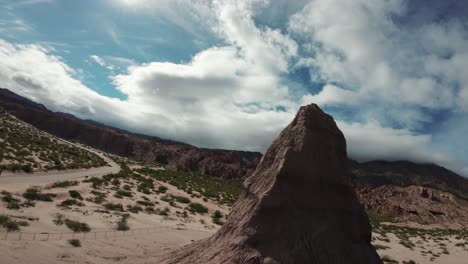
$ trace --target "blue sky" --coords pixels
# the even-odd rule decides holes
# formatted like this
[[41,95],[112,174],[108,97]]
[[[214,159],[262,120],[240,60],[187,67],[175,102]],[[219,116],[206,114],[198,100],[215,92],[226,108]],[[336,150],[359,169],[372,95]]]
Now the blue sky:
[[381,0],[372,1],[358,0],[235,0],[104,0],[100,1],[32,0],[0,0],[0,85],[41,103],[56,111],[62,111],[133,131],[191,143],[198,146],[263,151],[303,104],[316,103],[334,116],[347,139],[349,156],[361,160],[384,159],[394,160],[405,159],[421,162],[436,162],[468,176],[468,114],[468,74],[468,7],[463,1]]

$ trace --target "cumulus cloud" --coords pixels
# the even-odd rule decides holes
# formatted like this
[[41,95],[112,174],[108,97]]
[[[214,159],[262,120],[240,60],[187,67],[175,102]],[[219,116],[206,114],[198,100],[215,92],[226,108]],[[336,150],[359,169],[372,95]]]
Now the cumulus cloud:
[[[218,45],[200,51],[187,62],[156,61],[140,64],[128,59],[93,54],[89,58],[103,67],[128,67],[124,73],[110,76],[114,87],[127,96],[126,100],[113,99],[100,95],[74,78],[76,72],[51,50],[39,45],[24,45],[0,41],[0,81],[8,88],[59,111],[64,111],[136,132],[182,141],[204,147],[208,147],[264,151],[271,141],[292,118],[301,104],[316,103],[323,106],[349,113],[349,117],[337,121],[348,141],[350,156],[359,160],[384,159],[407,159],[423,162],[433,162],[453,166],[455,159],[434,147],[434,134],[418,130],[433,120],[430,111],[457,111],[461,113],[468,110],[468,80],[464,73],[467,60],[467,38],[460,21],[448,19],[436,24],[427,22],[402,26],[405,21],[397,21],[409,12],[404,0],[355,1],[322,0],[298,1],[281,21],[289,21],[287,26],[276,28],[263,24],[259,26],[255,15],[260,14],[264,20],[277,12],[286,1],[249,0],[231,1],[223,0],[127,1],[113,1],[135,13],[156,14],[201,38],[206,31],[222,40]],[[313,83],[324,83],[319,92],[293,96],[288,84],[288,78],[291,68],[308,68]]]
[[[368,107],[360,108],[364,115],[373,115],[373,118],[386,119],[387,124],[394,122],[401,123],[402,116],[409,118],[403,123],[410,128],[417,128],[423,123],[432,121],[431,117],[425,109],[440,110],[452,110],[454,103],[464,107],[466,90],[466,75],[460,74],[467,65],[467,55],[468,37],[462,21],[457,18],[442,20],[437,20],[433,17],[429,17],[417,23],[406,24],[402,21],[408,14],[408,1],[397,0],[383,1],[363,1],[313,0],[304,9],[291,17],[289,27],[292,32],[307,36],[309,41],[303,44],[304,52],[313,56],[302,58],[299,64],[311,66],[311,76],[313,80],[323,82],[327,84],[320,93],[313,95],[305,95],[305,100],[314,100],[322,105],[342,104],[345,97],[349,97],[353,103],[368,104],[379,104],[381,108],[397,108],[401,110],[388,112],[384,115],[377,116],[380,112]],[[330,89],[330,84],[346,88],[346,90]],[[453,82],[457,82],[462,89],[454,88]],[[414,112],[406,116],[405,112]]]

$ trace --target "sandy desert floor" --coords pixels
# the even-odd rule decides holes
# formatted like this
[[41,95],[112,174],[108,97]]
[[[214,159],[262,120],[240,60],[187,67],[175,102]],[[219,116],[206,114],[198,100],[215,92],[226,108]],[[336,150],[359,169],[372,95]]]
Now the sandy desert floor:
[[68,244],[67,240],[51,241],[0,241],[0,263],[5,264],[28,264],[32,263],[41,264],[64,263],[126,263],[130,264],[149,263],[158,263],[159,258],[173,249],[180,246],[211,235],[215,231],[211,231],[162,229],[162,230],[131,235],[125,235],[96,240],[86,240],[82,241],[82,246],[75,248]]

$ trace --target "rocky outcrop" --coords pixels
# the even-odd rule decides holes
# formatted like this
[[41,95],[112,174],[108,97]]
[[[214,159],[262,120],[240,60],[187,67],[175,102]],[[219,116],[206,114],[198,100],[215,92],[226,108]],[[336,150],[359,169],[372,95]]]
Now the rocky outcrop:
[[374,188],[370,186],[358,185],[356,189],[359,198],[367,210],[389,217],[399,222],[413,222],[426,225],[430,224],[453,228],[464,228],[468,227],[468,202],[455,196],[455,195],[425,187],[415,186],[402,187],[391,185],[387,185]]
[[170,254],[163,262],[184,264],[199,263],[210,264],[227,263],[350,263],[382,263],[371,243],[371,228],[364,210],[360,204],[350,184],[350,178],[346,171],[347,156],[344,136],[337,127],[332,117],[324,113],[315,105],[301,107],[293,122],[274,140],[254,172],[244,183],[245,189],[231,211],[227,221],[218,232],[208,239],[198,241]]
[[0,106],[9,113],[39,129],[61,138],[74,142],[81,143],[103,151],[149,164],[163,165],[172,170],[183,170],[194,171],[213,176],[227,179],[240,178],[250,174],[255,168],[261,158],[261,154],[256,152],[202,149],[190,145],[163,139],[156,137],[145,136],[110,127],[90,120],[82,120],[69,114],[52,112],[43,106],[18,95],[6,89],[0,89]]

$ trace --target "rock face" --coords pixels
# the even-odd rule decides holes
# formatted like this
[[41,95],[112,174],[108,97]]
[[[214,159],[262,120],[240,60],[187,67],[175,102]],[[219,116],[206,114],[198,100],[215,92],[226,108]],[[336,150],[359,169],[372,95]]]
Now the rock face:
[[106,152],[151,164],[163,165],[172,170],[179,170],[194,171],[225,179],[241,178],[252,173],[261,158],[261,154],[257,152],[203,149],[186,144],[158,138],[136,134],[104,125],[90,120],[82,120],[69,114],[52,112],[45,107],[5,89],[0,89],[0,107],[9,113],[39,129],[61,138],[74,142],[81,143]]
[[389,217],[400,222],[414,222],[425,225],[432,224],[449,228],[464,228],[468,227],[468,201],[462,199],[452,194],[425,187],[417,186],[400,187],[400,186],[389,185],[381,186],[376,188],[364,185],[358,185],[356,189],[359,199],[367,210]]
[[211,264],[226,263],[246,263],[250,264],[269,263],[383,263],[371,245],[371,228],[366,215],[353,190],[346,169],[347,158],[345,137],[337,127],[332,117],[324,113],[315,105],[303,106],[293,121],[272,143],[254,173],[244,181],[245,190],[234,206],[226,222],[219,231],[210,238],[196,242],[170,254],[163,262],[184,264],[199,263]]

